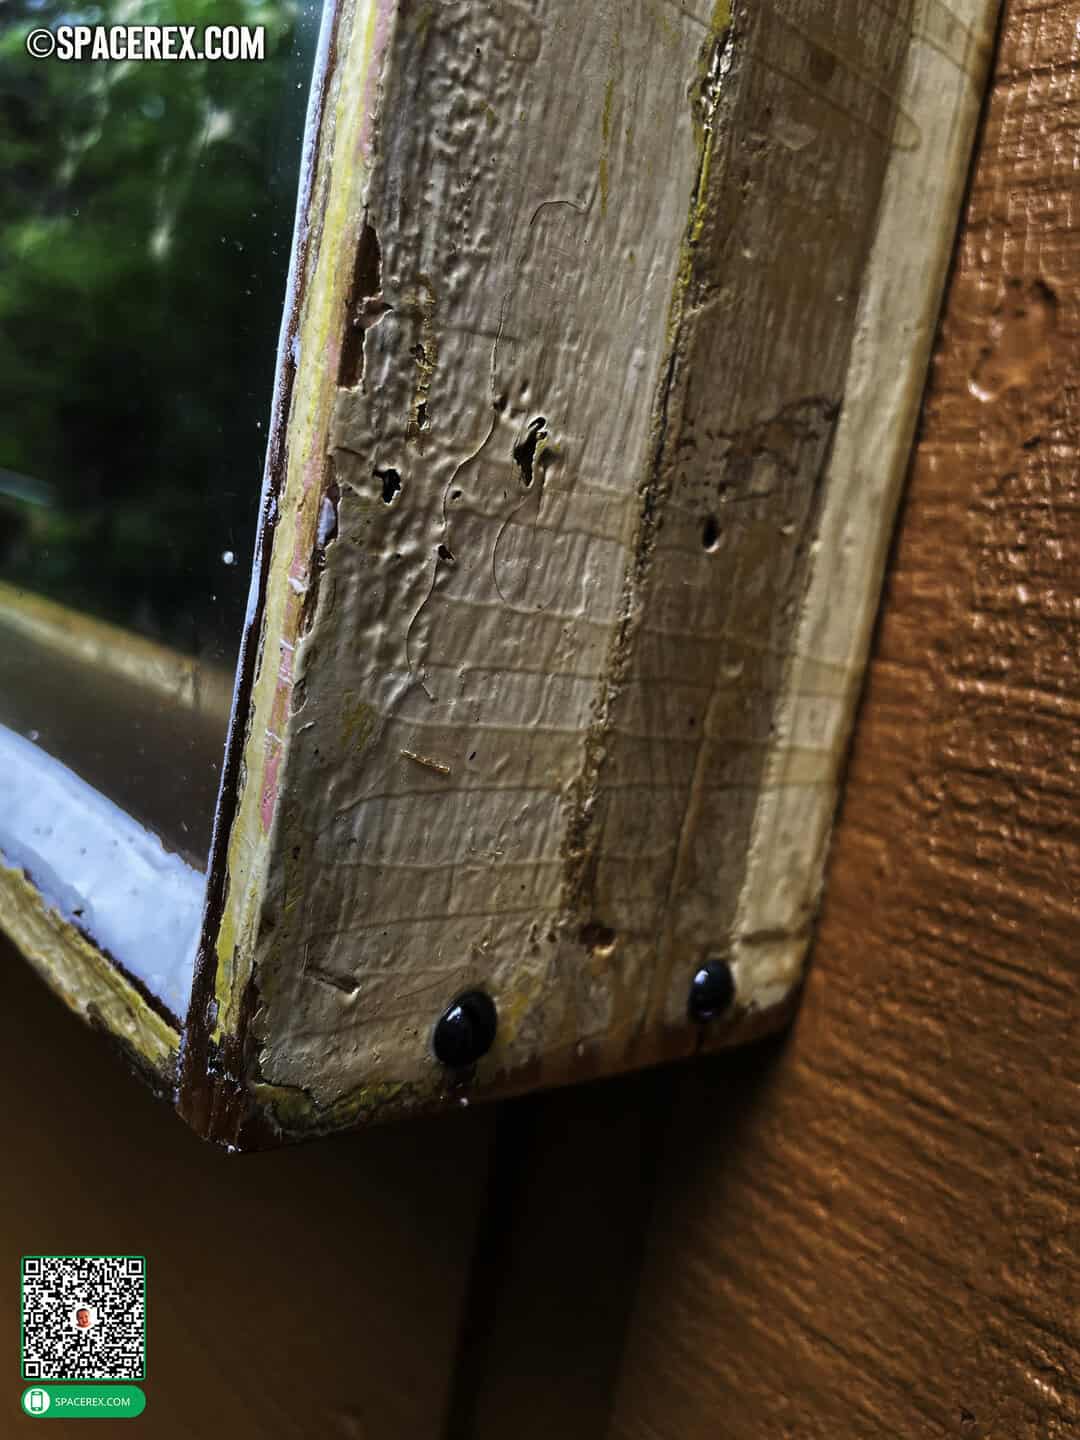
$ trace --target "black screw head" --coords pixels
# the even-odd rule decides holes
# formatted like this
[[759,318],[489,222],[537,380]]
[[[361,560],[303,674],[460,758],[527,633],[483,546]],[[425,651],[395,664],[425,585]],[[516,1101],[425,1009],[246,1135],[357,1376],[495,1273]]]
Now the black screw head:
[[731,1005],[735,996],[735,980],[730,965],[722,959],[712,959],[703,964],[692,977],[688,1001],[688,1011],[691,1019],[698,1022],[708,1022],[726,1011]]
[[494,1003],[485,992],[473,990],[459,995],[446,1010],[435,1025],[432,1040],[432,1049],[437,1059],[448,1068],[460,1069],[472,1065],[492,1048],[497,1030],[497,1012]]

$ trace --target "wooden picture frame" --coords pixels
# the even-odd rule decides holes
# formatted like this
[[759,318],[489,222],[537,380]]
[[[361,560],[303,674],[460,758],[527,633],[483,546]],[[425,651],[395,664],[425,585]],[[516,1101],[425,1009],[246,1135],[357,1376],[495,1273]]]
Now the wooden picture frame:
[[[0,920],[68,1001],[124,1040],[201,1134],[239,1149],[657,1062],[748,1039],[782,1023],[796,1000],[895,510],[905,473],[997,18],[993,0],[825,9],[797,0],[752,7],[629,0],[616,6],[345,0],[327,13],[316,75],[250,607],[235,692],[188,1013],[169,1015],[15,868],[4,871]],[[464,993],[492,999],[498,1028],[477,1063],[447,1067],[432,1052],[434,1026]],[[695,978],[710,967],[730,979],[730,999],[705,1021],[689,1005]]]

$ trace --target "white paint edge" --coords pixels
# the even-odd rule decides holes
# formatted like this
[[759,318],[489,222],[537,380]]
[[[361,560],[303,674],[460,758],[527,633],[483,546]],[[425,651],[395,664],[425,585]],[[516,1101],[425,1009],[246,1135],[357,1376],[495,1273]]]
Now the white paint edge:
[[188,1006],[206,878],[164,847],[159,839],[56,759],[6,727],[0,726],[0,860],[25,872],[46,904],[110,955],[182,1021]]
[[[918,118],[923,142],[915,149],[894,148],[885,177],[876,235],[866,270],[811,572],[782,693],[737,914],[733,948],[739,992],[761,1008],[782,1001],[800,977],[822,884],[842,765],[854,720],[901,490],[906,475],[988,71],[999,0],[960,0],[946,17],[957,29],[944,36],[933,33],[941,7],[917,0],[898,110]],[[839,694],[814,694],[813,676],[825,666],[844,672],[847,681]],[[947,49],[966,33],[964,66]],[[819,756],[814,775],[806,775],[807,751]]]

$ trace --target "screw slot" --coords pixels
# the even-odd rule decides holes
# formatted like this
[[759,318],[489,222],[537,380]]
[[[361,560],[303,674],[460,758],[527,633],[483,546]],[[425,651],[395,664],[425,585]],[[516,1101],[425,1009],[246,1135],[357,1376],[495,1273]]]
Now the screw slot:
[[444,1012],[435,1025],[432,1037],[432,1049],[437,1061],[450,1068],[461,1069],[472,1065],[492,1048],[497,1030],[497,1011],[494,1003],[484,991],[474,990],[459,995]]
[[721,959],[710,959],[695,972],[691,981],[688,1002],[689,1019],[702,1024],[712,1020],[727,1010],[734,1001],[736,989],[734,976],[729,963]]

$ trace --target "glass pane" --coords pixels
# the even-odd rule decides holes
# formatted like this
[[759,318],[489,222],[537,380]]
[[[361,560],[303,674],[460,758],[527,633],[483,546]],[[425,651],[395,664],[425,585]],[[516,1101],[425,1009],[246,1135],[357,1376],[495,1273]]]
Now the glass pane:
[[[243,617],[293,224],[303,126],[322,6],[272,0],[115,0],[79,7],[50,0],[6,0],[0,10],[0,723],[34,741],[200,867],[205,863],[234,666]],[[199,44],[204,25],[263,27],[265,59],[260,62],[65,61],[28,55],[30,30],[118,24],[191,24]]]

